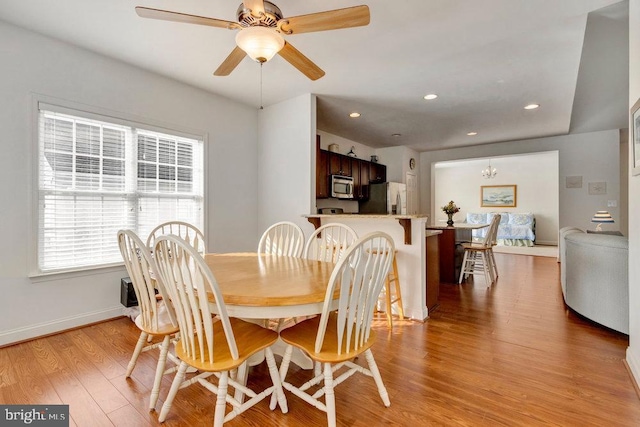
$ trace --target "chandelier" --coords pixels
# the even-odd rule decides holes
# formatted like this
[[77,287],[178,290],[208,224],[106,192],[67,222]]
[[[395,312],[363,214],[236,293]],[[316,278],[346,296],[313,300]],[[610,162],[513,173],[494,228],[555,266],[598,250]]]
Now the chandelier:
[[496,168],[492,168],[491,165],[490,160],[489,163],[488,167],[484,169],[481,171],[482,175],[485,179],[490,179],[494,178],[497,174],[497,170]]

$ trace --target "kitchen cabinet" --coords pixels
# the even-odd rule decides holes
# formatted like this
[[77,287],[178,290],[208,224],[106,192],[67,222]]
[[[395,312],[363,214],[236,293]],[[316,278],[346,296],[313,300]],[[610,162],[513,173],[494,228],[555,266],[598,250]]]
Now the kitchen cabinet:
[[370,173],[369,182],[373,182],[377,183],[382,182],[386,182],[386,166],[378,163],[368,162],[370,167]]
[[329,175],[333,175],[352,176],[352,158],[348,156],[332,152],[327,152],[329,161]]
[[329,191],[329,165],[328,152],[324,150],[320,150],[318,147],[317,151],[316,162],[316,198],[327,198],[330,196]]
[[369,162],[365,161],[360,161],[359,180],[360,185],[357,188],[357,198],[361,200],[365,200],[369,198],[370,169]]
[[316,154],[316,198],[326,198],[330,197],[330,179],[331,175],[351,176],[354,180],[354,196],[353,200],[365,200],[369,198],[369,182],[386,182],[386,166],[378,163],[374,163],[361,159],[325,150],[320,149],[320,137],[317,135]]

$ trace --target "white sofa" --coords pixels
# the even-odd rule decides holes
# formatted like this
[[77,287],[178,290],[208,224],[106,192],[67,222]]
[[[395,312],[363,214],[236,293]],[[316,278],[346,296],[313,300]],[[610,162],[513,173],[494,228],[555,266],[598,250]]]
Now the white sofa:
[[[497,234],[497,244],[507,246],[534,246],[535,242],[535,217],[533,213],[497,212],[490,212],[486,213],[466,213],[466,222],[474,224],[489,224],[496,213],[500,214],[501,216]],[[483,229],[472,230],[472,237],[476,240],[484,238],[488,228],[481,228]]]
[[560,244],[561,280],[563,296],[566,304],[577,313],[600,324],[625,334],[629,333],[628,258],[628,238],[620,236],[584,233],[577,229],[562,229],[560,234],[562,240]]

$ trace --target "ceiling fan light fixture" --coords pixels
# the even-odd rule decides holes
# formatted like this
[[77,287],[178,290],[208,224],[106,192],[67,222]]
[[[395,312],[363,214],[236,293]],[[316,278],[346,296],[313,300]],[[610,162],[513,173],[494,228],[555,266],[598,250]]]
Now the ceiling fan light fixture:
[[262,63],[269,61],[277,53],[283,48],[285,42],[283,38],[275,29],[260,26],[243,28],[236,36],[236,43],[249,57],[255,61]]

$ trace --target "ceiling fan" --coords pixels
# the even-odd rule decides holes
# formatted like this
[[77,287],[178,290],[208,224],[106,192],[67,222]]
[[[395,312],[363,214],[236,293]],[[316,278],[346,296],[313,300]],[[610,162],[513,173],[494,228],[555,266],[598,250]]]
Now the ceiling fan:
[[230,74],[247,54],[260,64],[266,62],[277,53],[311,80],[316,80],[324,76],[325,72],[289,43],[281,36],[362,26],[368,25],[370,21],[369,7],[364,5],[286,18],[275,4],[265,0],[244,0],[237,9],[238,22],[229,21],[212,18],[138,6],[135,12],[141,17],[209,26],[239,31],[236,37],[236,46],[213,74],[217,76],[225,76]]

